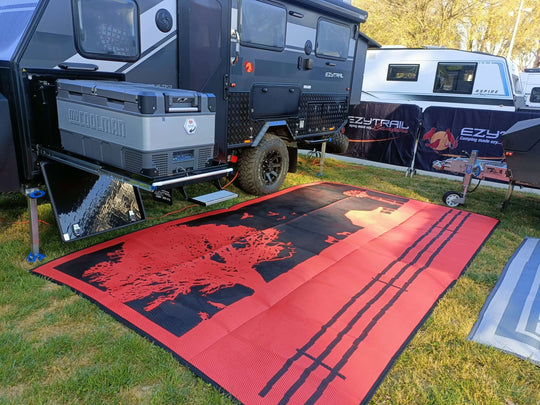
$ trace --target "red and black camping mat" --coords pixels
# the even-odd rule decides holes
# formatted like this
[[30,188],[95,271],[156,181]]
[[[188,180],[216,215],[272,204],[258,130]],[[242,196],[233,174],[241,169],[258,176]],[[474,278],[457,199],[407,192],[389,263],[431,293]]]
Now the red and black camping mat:
[[358,403],[368,400],[396,357],[405,346],[440,297],[460,275],[495,227],[497,220],[488,217],[342,184],[320,183],[296,187],[226,209],[186,218],[147,228],[71,254],[40,266],[33,271],[68,286],[97,303],[136,330],[169,350],[199,375],[216,384],[245,404]]

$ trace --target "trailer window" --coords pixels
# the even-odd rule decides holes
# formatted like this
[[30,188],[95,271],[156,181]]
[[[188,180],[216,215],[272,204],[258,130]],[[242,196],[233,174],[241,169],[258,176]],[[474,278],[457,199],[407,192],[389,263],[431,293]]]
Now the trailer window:
[[140,54],[140,44],[138,28],[138,6],[133,0],[73,0],[73,8],[75,39],[77,50],[82,56],[93,59],[100,59],[124,61],[136,61]]
[[531,89],[530,102],[535,103],[540,103],[540,87],[536,87]]
[[32,16],[37,5],[37,2],[32,0],[27,1],[3,0],[0,5],[0,60],[10,60]]
[[274,50],[283,50],[285,46],[286,22],[286,9],[280,5],[256,0],[243,0],[241,12],[241,33],[240,38],[242,45],[258,47]]
[[421,65],[415,64],[391,64],[388,66],[387,79],[389,81],[418,81],[419,66]]
[[315,51],[317,56],[334,59],[339,59],[343,60],[347,58],[348,54],[349,46],[351,35],[351,30],[349,26],[339,24],[322,19],[320,19],[318,23],[316,45]]
[[447,93],[468,94],[472,94],[473,87],[477,63],[468,64],[452,63],[439,63],[437,69],[437,73],[435,81],[434,90],[435,93]]

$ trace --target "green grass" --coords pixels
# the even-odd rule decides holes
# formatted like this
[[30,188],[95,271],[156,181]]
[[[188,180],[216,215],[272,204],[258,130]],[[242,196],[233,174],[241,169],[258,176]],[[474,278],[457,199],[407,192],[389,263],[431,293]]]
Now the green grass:
[[[27,272],[33,265],[25,261],[31,245],[25,196],[18,194],[0,194],[0,404],[89,403],[140,404],[229,404],[235,401],[195,376],[168,352],[149,342],[70,290]],[[431,315],[395,363],[372,399],[374,404],[540,404],[540,368],[501,351],[468,341],[467,337],[485,301],[506,263],[525,236],[540,237],[540,196],[516,192],[504,214],[499,210],[506,190],[480,186],[476,192],[469,195],[466,205],[459,208],[500,219],[500,224],[465,273],[440,301]],[[301,157],[297,174],[288,174],[285,187],[321,180],[352,184],[441,205],[441,195],[451,189],[461,191],[461,183],[424,176],[405,177],[402,172],[345,163],[331,159],[326,160],[323,177],[319,177],[317,162]],[[148,221],[137,226],[66,244],[61,243],[50,204],[44,199],[39,204],[39,217],[50,224],[40,224],[41,250],[49,260],[136,229],[189,215],[227,206],[252,198],[233,186],[228,187],[241,195],[238,199],[208,208],[193,206],[177,195],[173,207],[154,202],[148,193],[143,194]]]

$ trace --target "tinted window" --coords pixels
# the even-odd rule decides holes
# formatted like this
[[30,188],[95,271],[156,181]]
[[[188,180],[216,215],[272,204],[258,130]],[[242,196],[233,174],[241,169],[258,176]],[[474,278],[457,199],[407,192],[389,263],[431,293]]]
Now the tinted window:
[[322,19],[318,22],[316,46],[316,56],[338,59],[346,59],[348,55],[349,44],[351,35],[350,27]]
[[6,0],[0,1],[0,60],[10,60],[18,44],[18,43],[32,16],[37,3],[36,1]]
[[411,65],[407,64],[403,64],[395,65],[397,64],[392,64],[388,66],[387,80],[392,81],[417,81],[418,79],[419,65],[417,64]]
[[245,0],[242,2],[241,17],[241,31],[240,40],[243,45],[262,47],[275,50],[283,50],[285,45],[286,21],[286,10],[281,6],[260,1],[254,0]]
[[539,103],[540,101],[540,87],[536,87],[531,90],[530,102]]
[[467,64],[453,63],[438,63],[437,72],[434,89],[434,92],[439,93],[447,93],[472,94],[476,68],[476,63]]
[[85,57],[89,58],[128,61],[133,61],[138,59],[140,52],[138,25],[138,9],[136,3],[132,0],[73,0],[76,49]]

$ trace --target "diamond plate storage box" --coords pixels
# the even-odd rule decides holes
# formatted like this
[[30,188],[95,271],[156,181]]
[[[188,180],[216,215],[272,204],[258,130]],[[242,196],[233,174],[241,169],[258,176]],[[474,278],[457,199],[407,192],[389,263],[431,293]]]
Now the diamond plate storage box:
[[134,83],[79,80],[58,80],[57,102],[59,127],[62,145],[65,150],[127,171],[152,177],[175,176],[205,168],[213,156],[215,127],[215,97],[210,94]]

